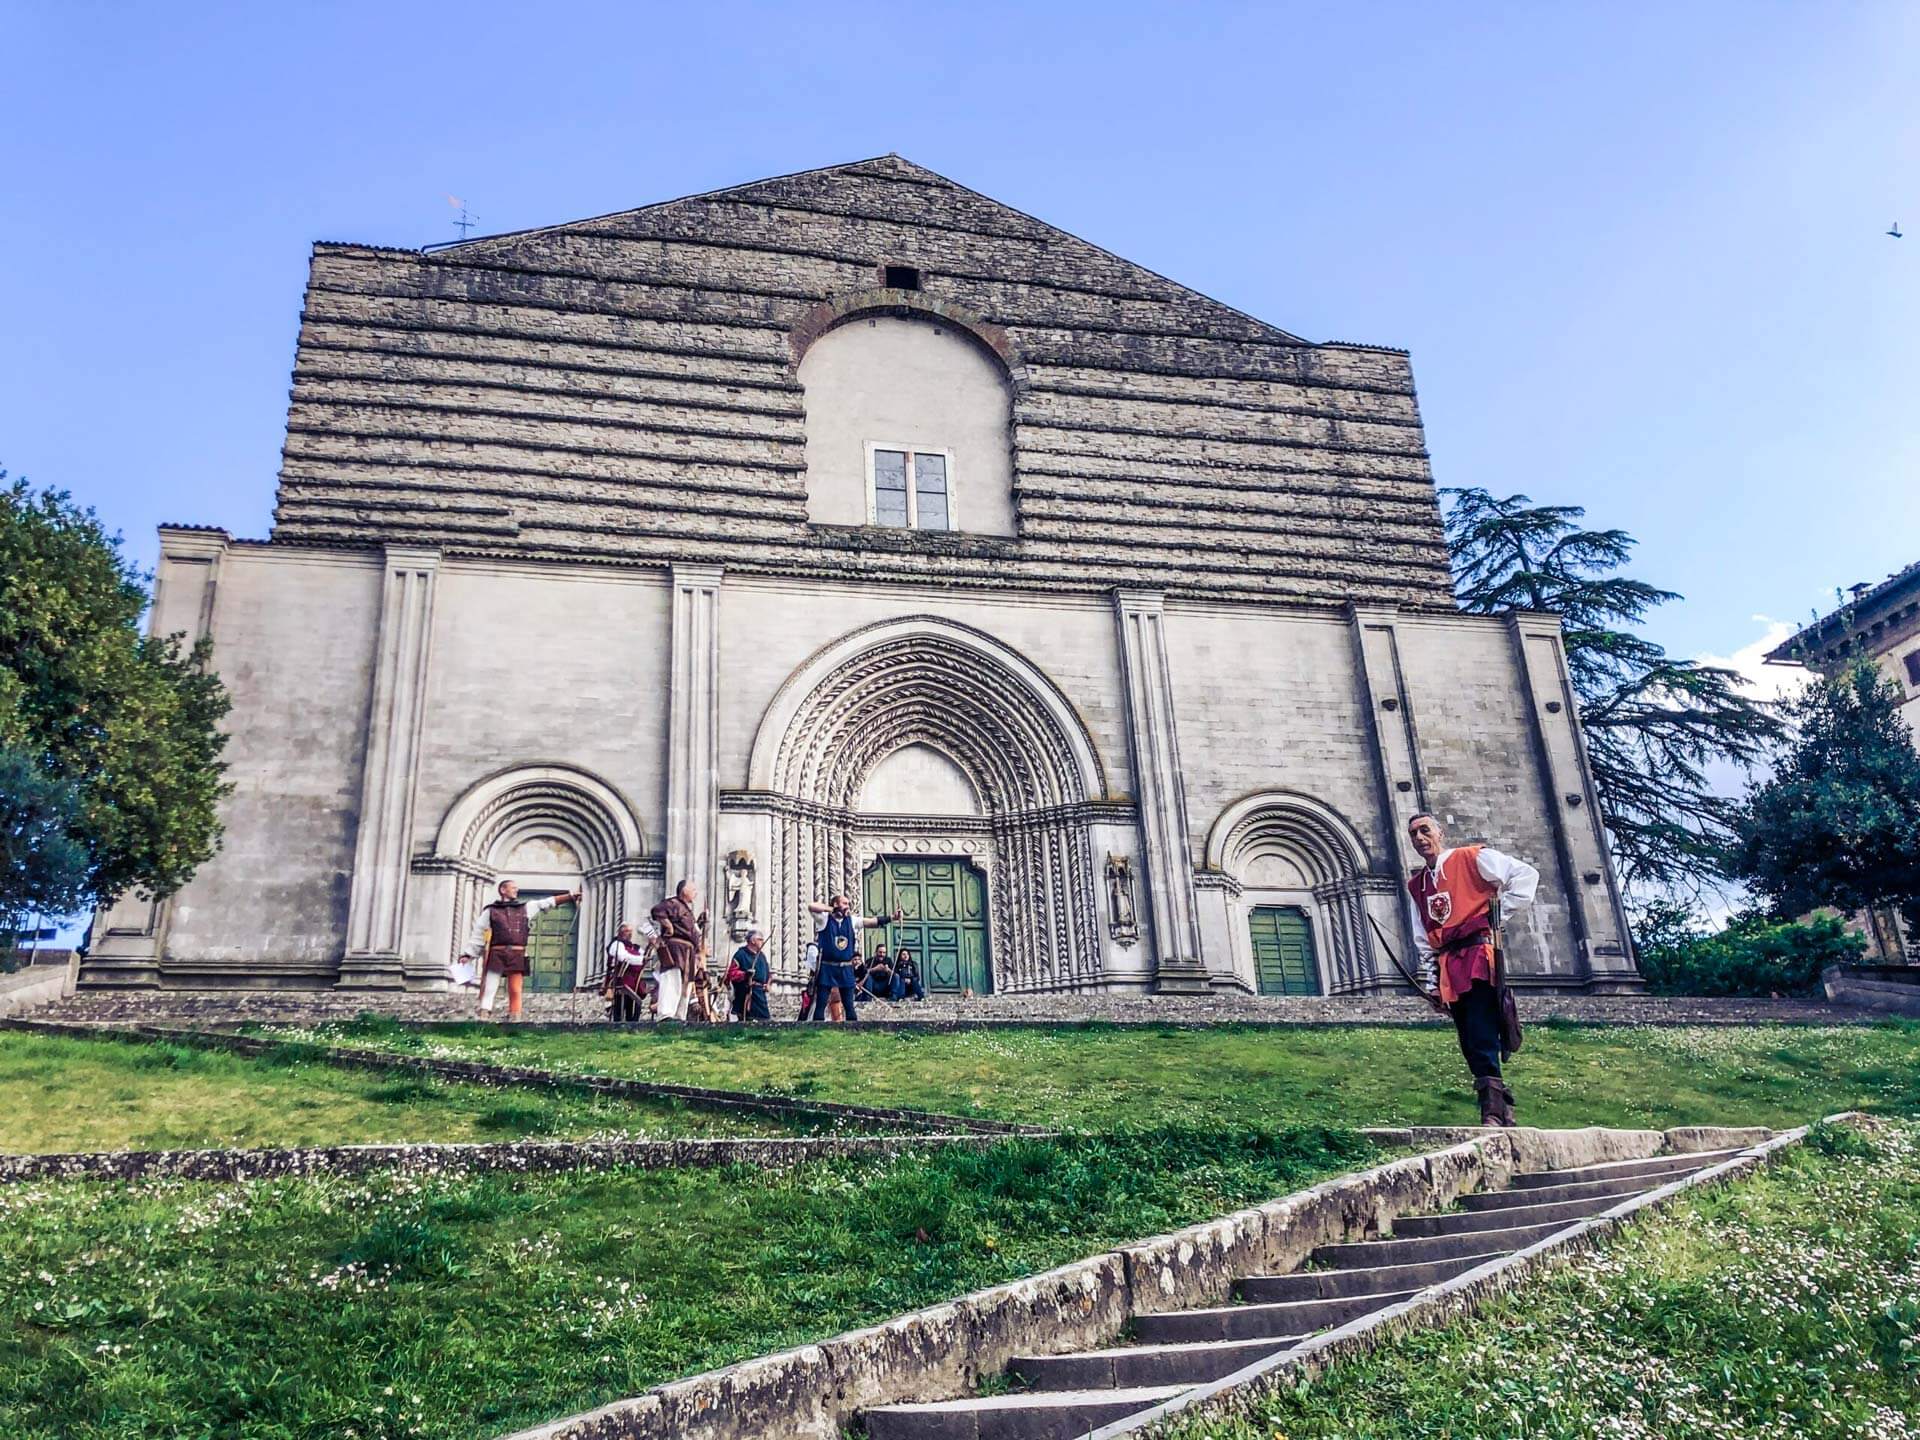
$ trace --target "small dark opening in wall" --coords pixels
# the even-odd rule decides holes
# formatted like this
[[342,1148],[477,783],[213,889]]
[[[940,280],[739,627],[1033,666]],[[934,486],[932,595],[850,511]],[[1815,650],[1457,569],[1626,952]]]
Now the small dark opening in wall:
[[921,288],[920,272],[916,267],[899,265],[886,265],[884,269],[884,281],[886,288],[917,291]]

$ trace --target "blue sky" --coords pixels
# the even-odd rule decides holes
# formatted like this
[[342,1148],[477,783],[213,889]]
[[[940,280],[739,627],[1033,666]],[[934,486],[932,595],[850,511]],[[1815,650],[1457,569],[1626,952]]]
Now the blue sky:
[[448,193],[465,198],[486,232],[551,223],[891,149],[1304,336],[1409,347],[1440,481],[1575,503],[1640,537],[1639,573],[1687,594],[1651,627],[1677,653],[1749,654],[1769,618],[1801,620],[1843,583],[1878,579],[1920,553],[1920,6],[1902,3],[1506,5],[498,5],[105,5],[3,2],[0,22],[10,59],[0,161],[0,464],[93,503],[148,561],[162,519],[267,531],[308,246],[321,238],[410,246],[453,238]]

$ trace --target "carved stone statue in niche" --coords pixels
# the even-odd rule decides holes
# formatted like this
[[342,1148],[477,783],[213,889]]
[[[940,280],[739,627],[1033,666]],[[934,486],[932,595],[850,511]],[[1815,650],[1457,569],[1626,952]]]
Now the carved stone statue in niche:
[[1114,940],[1128,945],[1138,939],[1138,932],[1133,891],[1132,858],[1109,853],[1105,868],[1107,888],[1109,931]]
[[747,850],[736,850],[727,855],[725,861],[725,914],[731,935],[743,939],[753,926],[755,870],[752,857]]

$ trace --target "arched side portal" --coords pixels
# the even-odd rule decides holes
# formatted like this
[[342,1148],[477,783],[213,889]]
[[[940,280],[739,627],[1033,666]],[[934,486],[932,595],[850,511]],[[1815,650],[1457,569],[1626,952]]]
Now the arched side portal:
[[593,969],[621,918],[639,902],[641,879],[658,875],[659,859],[645,856],[642,832],[630,806],[613,788],[589,773],[568,766],[545,764],[513,768],[476,783],[449,807],[438,829],[433,854],[413,861],[415,877],[444,876],[444,885],[418,880],[412,890],[417,906],[415,933],[442,937],[448,959],[459,953],[477,916],[501,880],[512,878],[533,892],[579,889],[581,893],[574,979]]
[[1378,985],[1374,942],[1367,914],[1373,907],[1390,934],[1399,932],[1386,908],[1397,888],[1393,877],[1375,874],[1366,848],[1355,828],[1329,806],[1302,794],[1276,790],[1249,795],[1226,809],[1210,829],[1206,851],[1207,869],[1222,876],[1236,971],[1251,988],[1257,986],[1256,928],[1279,912],[1298,910],[1307,918],[1322,987],[1330,994],[1372,989]]
[[[750,762],[751,805],[770,811],[770,874],[777,898],[769,919],[777,951],[798,952],[780,932],[798,936],[806,902],[838,891],[859,896],[862,872],[879,855],[959,856],[986,874],[995,990],[1069,989],[1101,982],[1101,954],[1091,834],[1091,804],[1105,795],[1105,776],[1086,731],[1060,691],[1030,662],[994,638],[952,621],[922,616],[887,621],[854,632],[815,655],[782,686],[761,722]],[[893,757],[915,747],[949,763],[957,774],[923,809],[868,814],[859,807],[868,780]],[[899,786],[882,784],[873,792],[898,806]]]

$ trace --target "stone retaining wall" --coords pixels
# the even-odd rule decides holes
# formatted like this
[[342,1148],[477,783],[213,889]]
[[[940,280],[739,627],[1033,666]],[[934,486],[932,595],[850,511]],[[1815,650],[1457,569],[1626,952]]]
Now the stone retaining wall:
[[1004,1137],[975,1134],[928,1134],[908,1136],[847,1136],[816,1138],[699,1139],[603,1142],[517,1142],[454,1144],[382,1144],[260,1149],[220,1149],[0,1155],[0,1185],[45,1180],[136,1180],[165,1178],[229,1182],[288,1176],[357,1174],[369,1171],[550,1173],[581,1170],[707,1168],[739,1164],[765,1169],[843,1157],[895,1156],[932,1145],[989,1146]]
[[1133,1316],[1218,1303],[1240,1274],[1294,1268],[1317,1246],[1375,1235],[1393,1218],[1448,1206],[1462,1193],[1505,1185],[1513,1173],[1634,1156],[1734,1144],[1750,1131],[1714,1132],[1693,1127],[1669,1137],[1659,1132],[1485,1130],[1437,1152],[1395,1161],[1267,1203],[825,1340],[662,1385],[640,1396],[516,1433],[507,1440],[756,1440],[771,1436],[832,1440],[867,1407],[966,1392],[1023,1353],[1064,1353],[1112,1344]]

